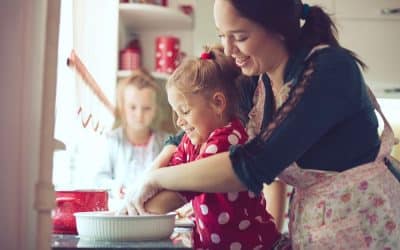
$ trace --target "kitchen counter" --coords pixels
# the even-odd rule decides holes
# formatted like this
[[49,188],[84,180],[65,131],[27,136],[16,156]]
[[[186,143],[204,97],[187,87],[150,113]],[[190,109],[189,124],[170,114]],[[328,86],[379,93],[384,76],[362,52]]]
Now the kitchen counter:
[[184,228],[176,227],[173,233],[170,237],[170,239],[159,241],[132,241],[128,242],[112,241],[93,241],[84,239],[80,239],[78,235],[56,234],[52,234],[52,250],[62,250],[85,249],[109,249],[107,250],[116,249],[120,250],[123,249],[144,249],[148,250],[153,249],[153,250],[160,249],[192,249],[192,244],[191,240],[192,228]]

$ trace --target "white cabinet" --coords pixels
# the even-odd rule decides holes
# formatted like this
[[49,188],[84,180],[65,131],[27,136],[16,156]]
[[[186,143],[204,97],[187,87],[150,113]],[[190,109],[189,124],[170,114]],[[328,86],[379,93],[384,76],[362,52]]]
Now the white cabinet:
[[[119,6],[119,23],[118,28],[119,46],[118,44],[119,50],[123,49],[128,43],[132,37],[132,34],[137,34],[140,42],[142,54],[141,55],[142,65],[148,70],[152,72],[155,70],[155,41],[157,36],[164,35],[171,35],[180,38],[180,50],[188,55],[192,55],[193,47],[193,21],[191,16],[186,15],[178,9],[149,4],[127,3],[121,3]],[[153,77],[165,79],[168,75],[154,72]],[[118,76],[123,77],[129,75],[130,71],[118,71]]]
[[356,52],[359,56],[367,65],[368,69],[364,74],[367,82],[378,96],[400,98],[400,51],[399,47],[400,41],[400,0],[335,0],[336,21],[339,31],[339,39],[342,45]]
[[400,0],[335,0],[334,4],[335,8],[336,15],[338,19],[346,18],[355,20],[356,19],[368,19],[391,20],[400,20]]
[[339,41],[341,45],[355,52],[367,65],[368,69],[364,74],[366,80],[376,94],[380,97],[387,97],[400,98],[400,51],[399,47],[400,41],[400,0],[307,0],[303,2],[321,6],[331,15],[337,26],[339,33]]
[[[141,62],[142,66],[152,73],[153,77],[156,78],[162,87],[169,74],[155,72],[156,40],[157,36],[173,36],[179,38],[180,44],[180,51],[189,56],[193,56],[193,36],[194,24],[192,16],[186,15],[177,8],[180,3],[176,0],[170,1],[171,7],[167,7],[149,4],[131,3],[119,3],[118,47],[118,52],[115,53],[119,56],[119,51],[126,47],[129,42],[132,38],[132,34],[136,35],[140,42],[141,52]],[[172,112],[166,98],[165,92],[162,92],[161,108],[162,108],[160,120],[159,128],[166,131],[172,132],[176,129],[172,123]],[[131,70],[117,70],[117,78],[126,77],[131,74]],[[186,2],[183,4],[190,4],[190,2]]]

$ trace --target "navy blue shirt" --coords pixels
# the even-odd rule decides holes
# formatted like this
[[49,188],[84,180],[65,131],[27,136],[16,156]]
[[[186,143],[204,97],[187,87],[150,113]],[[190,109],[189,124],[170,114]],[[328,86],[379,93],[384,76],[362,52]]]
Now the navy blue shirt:
[[[235,172],[242,182],[252,191],[258,193],[262,190],[263,183],[270,183],[291,163],[296,162],[301,168],[334,171],[340,172],[361,164],[373,161],[379,151],[380,141],[377,131],[378,123],[373,106],[368,96],[365,84],[360,70],[354,58],[345,49],[331,47],[315,52],[311,57],[305,61],[307,51],[301,51],[289,60],[285,72],[285,82],[291,79],[295,80],[295,85],[292,89],[288,99],[279,110],[275,112],[270,82],[266,75],[262,77],[266,90],[266,96],[265,109],[261,133],[245,145],[232,147],[230,151],[230,156]],[[272,133],[267,137],[261,135],[266,130],[269,123],[274,121],[279,112],[296,96],[295,89],[299,87],[301,78],[306,69],[312,72],[308,78],[303,94],[299,97],[298,101],[290,110]],[[242,98],[244,110],[250,110],[256,82],[243,89]]]

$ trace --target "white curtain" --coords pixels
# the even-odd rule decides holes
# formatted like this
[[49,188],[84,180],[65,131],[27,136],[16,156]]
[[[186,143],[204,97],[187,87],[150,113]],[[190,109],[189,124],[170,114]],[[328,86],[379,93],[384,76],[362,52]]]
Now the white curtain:
[[[66,151],[55,152],[54,161],[53,182],[57,187],[64,186],[73,186],[83,188],[91,185],[90,179],[91,167],[95,165],[96,146],[102,133],[110,130],[114,118],[111,112],[101,103],[97,97],[88,87],[77,73],[66,65],[66,61],[73,48],[108,99],[113,103],[115,99],[116,74],[117,66],[118,0],[100,2],[95,0],[63,0],[61,10],[57,89],[55,137],[66,144]],[[88,178],[74,178],[77,176],[82,176]]]

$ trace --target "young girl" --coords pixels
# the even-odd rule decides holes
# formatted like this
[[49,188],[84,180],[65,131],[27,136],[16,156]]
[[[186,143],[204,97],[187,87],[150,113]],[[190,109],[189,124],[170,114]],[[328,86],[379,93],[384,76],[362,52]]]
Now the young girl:
[[[189,60],[180,65],[167,82],[166,88],[169,102],[176,115],[176,123],[184,132],[183,138],[171,160],[169,165],[177,165],[193,161],[213,155],[220,152],[228,151],[231,145],[244,144],[248,138],[244,128],[237,116],[236,100],[237,96],[236,90],[232,83],[236,81],[241,72],[231,58],[224,56],[220,49],[214,48],[202,54],[201,58]],[[194,243],[195,249],[270,249],[280,237],[270,214],[266,211],[264,198],[248,191],[227,193],[204,193],[163,191],[154,197],[146,203],[146,211],[153,213],[164,213],[188,201],[192,201],[195,218]]]
[[112,188],[112,196],[115,198],[122,198],[124,194],[128,184],[135,185],[137,176],[150,167],[153,160],[162,149],[163,143],[167,136],[165,132],[153,130],[151,126],[155,121],[157,114],[159,94],[159,87],[152,77],[142,70],[136,70],[130,77],[119,82],[117,88],[117,95],[116,128],[111,133],[106,136],[106,152],[101,159],[99,170],[95,177],[97,187]]

